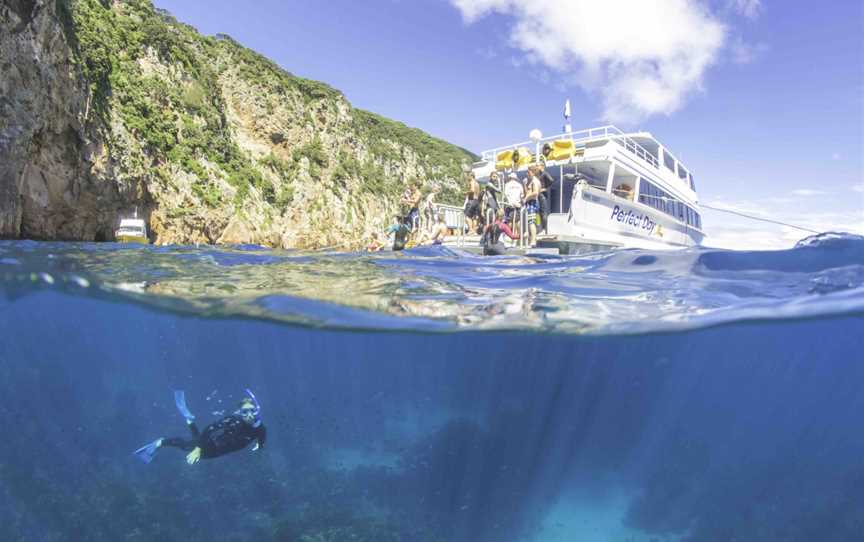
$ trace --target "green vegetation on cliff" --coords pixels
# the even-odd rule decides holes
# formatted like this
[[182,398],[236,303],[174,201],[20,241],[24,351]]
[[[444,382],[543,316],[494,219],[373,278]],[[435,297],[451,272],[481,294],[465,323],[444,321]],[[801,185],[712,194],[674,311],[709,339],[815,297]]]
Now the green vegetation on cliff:
[[323,215],[310,221],[325,226],[328,220],[349,222],[363,219],[365,224],[343,224],[348,231],[372,231],[388,218],[367,216],[371,198],[392,211],[406,183],[415,179],[441,189],[439,200],[457,202],[461,166],[475,158],[471,153],[395,121],[351,107],[340,92],[324,84],[298,77],[226,36],[205,37],[145,0],[104,1],[96,0],[57,0],[58,14],[87,89],[86,117],[103,134],[115,176],[142,179],[150,199],[143,204],[170,217],[185,217],[205,209],[220,210],[223,222],[237,214],[253,229],[282,217],[282,230],[291,229],[290,220],[300,221],[291,208],[300,207],[310,212],[321,207]]

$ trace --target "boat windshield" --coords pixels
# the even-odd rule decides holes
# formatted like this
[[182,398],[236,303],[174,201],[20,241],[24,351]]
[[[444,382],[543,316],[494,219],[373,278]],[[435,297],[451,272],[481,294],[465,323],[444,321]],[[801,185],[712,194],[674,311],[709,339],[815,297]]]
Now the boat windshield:
[[145,236],[144,229],[139,227],[133,227],[125,226],[127,227],[122,227],[117,231],[118,235],[124,235]]

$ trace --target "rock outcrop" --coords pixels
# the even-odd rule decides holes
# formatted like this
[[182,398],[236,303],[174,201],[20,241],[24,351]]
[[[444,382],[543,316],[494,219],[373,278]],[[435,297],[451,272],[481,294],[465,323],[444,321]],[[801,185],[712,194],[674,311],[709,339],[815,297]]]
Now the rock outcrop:
[[77,240],[111,240],[120,215],[130,215],[135,207],[147,218],[156,243],[253,243],[290,248],[361,247],[380,235],[398,211],[398,200],[408,181],[439,187],[442,200],[455,200],[461,167],[475,158],[471,153],[401,124],[352,107],[341,93],[321,83],[296,77],[225,36],[205,37],[152,6],[149,0],[0,0],[0,237]]

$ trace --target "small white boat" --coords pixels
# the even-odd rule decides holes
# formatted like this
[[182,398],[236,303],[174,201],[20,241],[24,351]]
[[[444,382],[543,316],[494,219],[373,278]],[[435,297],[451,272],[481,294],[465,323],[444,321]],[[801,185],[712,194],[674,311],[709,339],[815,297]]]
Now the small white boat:
[[149,244],[149,239],[146,224],[144,220],[137,217],[137,208],[133,218],[124,218],[120,220],[119,228],[115,232],[115,241],[122,243],[132,243]]
[[483,151],[481,162],[474,163],[473,173],[482,184],[494,170],[505,173],[514,172],[523,180],[530,164],[544,161],[548,172],[554,181],[545,192],[550,209],[545,235],[539,236],[539,244],[557,243],[564,251],[567,244],[595,245],[627,248],[670,249],[699,245],[705,237],[693,175],[673,154],[648,132],[624,133],[613,125],[545,137],[536,137],[531,141]]

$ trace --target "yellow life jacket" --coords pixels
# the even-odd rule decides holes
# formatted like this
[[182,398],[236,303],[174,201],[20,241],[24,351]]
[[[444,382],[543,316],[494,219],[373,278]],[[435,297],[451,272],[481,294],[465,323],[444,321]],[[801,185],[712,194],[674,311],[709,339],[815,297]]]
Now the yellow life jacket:
[[574,142],[570,139],[559,139],[553,141],[551,145],[552,149],[545,158],[550,161],[566,160],[572,158],[576,153]]
[[513,150],[506,150],[498,153],[496,157],[496,169],[500,170],[512,168],[512,160]]

